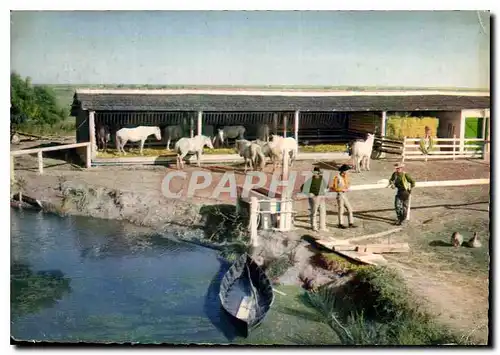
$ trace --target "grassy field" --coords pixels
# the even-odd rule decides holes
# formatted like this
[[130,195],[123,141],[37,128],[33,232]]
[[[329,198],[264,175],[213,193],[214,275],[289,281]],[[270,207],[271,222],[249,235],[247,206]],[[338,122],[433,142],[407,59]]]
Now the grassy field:
[[43,125],[23,124],[18,127],[17,131],[30,134],[44,136],[70,135],[75,133],[75,117],[68,117],[68,118],[56,124],[52,125]]

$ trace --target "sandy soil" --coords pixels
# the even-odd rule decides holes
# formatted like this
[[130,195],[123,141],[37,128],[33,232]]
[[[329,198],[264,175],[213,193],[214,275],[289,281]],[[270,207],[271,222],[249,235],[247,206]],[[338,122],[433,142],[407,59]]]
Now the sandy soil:
[[[486,342],[488,327],[489,213],[489,184],[478,186],[416,189],[412,195],[411,222],[403,231],[390,236],[390,242],[407,241],[410,245],[411,253],[384,255],[391,263],[401,268],[409,284],[419,299],[443,322],[468,333],[477,340]],[[213,172],[211,185],[195,192],[193,196],[187,196],[186,192],[190,174],[200,170],[192,166],[186,166],[187,179],[174,178],[171,183],[171,190],[184,190],[182,198],[178,200],[168,199],[162,196],[161,187],[165,175],[174,170],[163,166],[145,167],[134,166],[93,168],[87,171],[78,169],[57,159],[46,158],[44,176],[38,176],[36,172],[36,157],[24,156],[16,159],[16,176],[21,176],[26,182],[26,193],[33,197],[51,201],[60,201],[61,192],[58,183],[86,184],[106,189],[115,189],[127,196],[128,204],[135,207],[121,214],[142,214],[138,220],[152,219],[149,224],[171,222],[178,218],[182,223],[194,225],[196,209],[190,210],[188,205],[217,204],[232,204],[236,201],[229,193],[213,196],[214,190],[226,170],[236,170],[232,167],[202,166],[202,170]],[[394,191],[389,189],[354,191],[348,194],[355,213],[356,229],[338,230],[335,198],[328,202],[328,235],[338,238],[346,238],[383,231],[392,228],[395,216],[393,208]],[[477,160],[406,162],[406,171],[419,181],[490,178],[490,164]],[[381,179],[389,179],[394,161],[371,161],[371,171],[351,174],[352,184],[375,183]],[[474,250],[466,248],[455,249],[446,245],[451,234],[455,229],[464,234],[466,240],[477,230],[483,243],[481,250]],[[295,224],[298,229],[296,233],[313,234],[309,227],[307,199],[299,199],[294,207],[298,213]],[[299,173],[295,186],[297,191],[304,180],[300,173],[312,170],[313,162],[297,162],[292,169]],[[90,214],[97,217],[118,218],[108,213],[100,206]],[[323,168],[332,169],[344,162],[316,162]],[[236,174],[236,182],[241,185],[246,177],[239,167]],[[270,174],[271,166],[265,169]],[[138,203],[138,196],[143,196]]]

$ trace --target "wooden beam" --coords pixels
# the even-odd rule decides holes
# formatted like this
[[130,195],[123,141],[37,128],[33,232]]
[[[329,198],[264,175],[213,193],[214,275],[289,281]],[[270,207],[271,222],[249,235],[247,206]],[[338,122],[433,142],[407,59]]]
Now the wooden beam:
[[283,137],[287,138],[287,120],[288,118],[286,114],[285,114],[283,118]]
[[382,255],[378,254],[365,253],[354,251],[334,251],[338,254],[346,257],[353,260],[366,264],[380,266],[389,264],[388,262]]
[[356,247],[356,251],[361,252],[378,254],[385,253],[394,253],[409,252],[410,248],[408,243],[396,243],[392,244],[376,244],[360,245]]
[[194,136],[194,120],[193,115],[190,115],[190,138],[193,138]]
[[92,158],[95,158],[97,155],[97,145],[95,123],[95,112],[93,111],[88,111],[89,127],[89,139],[91,146],[91,150]]
[[10,157],[10,176],[11,182],[15,182],[15,162],[14,157],[12,154]]
[[[416,182],[415,187],[432,187],[455,186],[462,186],[475,185],[490,184],[490,179],[483,178],[485,179],[472,179],[456,180],[434,181],[428,181]],[[365,190],[380,189],[387,188],[387,184],[385,181],[384,183],[372,184],[367,184],[351,186],[350,190],[354,191],[361,190]]]
[[9,153],[13,156],[17,156],[29,154],[34,154],[40,152],[55,151],[59,150],[75,148],[82,147],[86,147],[90,145],[90,142],[85,142],[81,143],[76,143],[63,145],[59,145],[48,147],[39,148],[25,149],[20,150],[12,151]]
[[257,197],[252,196],[251,198],[250,209],[250,221],[249,225],[250,233],[250,238],[252,246],[255,247],[259,245],[258,240],[257,226],[259,205]]
[[197,135],[202,135],[202,119],[203,113],[202,111],[198,111],[197,124]]
[[297,110],[295,111],[294,120],[294,137],[298,144],[299,139],[298,141],[299,122],[299,118],[300,114],[299,110]]
[[408,243],[392,243],[390,244],[376,244],[356,245],[340,244],[336,245],[332,245],[330,249],[336,252],[339,251],[353,251],[378,254],[383,253],[409,252],[409,247]]
[[86,159],[86,168],[91,168],[91,164],[92,158],[91,147],[89,143],[86,148],[86,155],[85,153]]
[[37,154],[38,165],[38,169],[39,175],[43,175],[43,155],[42,151],[39,151]]
[[373,238],[377,238],[385,236],[393,233],[398,232],[402,230],[402,228],[396,228],[373,234],[365,235],[348,239],[349,240],[346,241],[350,243]]

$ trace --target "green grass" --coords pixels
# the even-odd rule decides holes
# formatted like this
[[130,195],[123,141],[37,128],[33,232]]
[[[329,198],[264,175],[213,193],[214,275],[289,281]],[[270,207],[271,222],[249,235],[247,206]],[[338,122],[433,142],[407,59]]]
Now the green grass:
[[28,123],[20,125],[16,130],[24,133],[43,136],[56,135],[64,134],[68,135],[70,134],[74,134],[75,130],[75,117],[68,117],[67,119],[53,125],[46,125],[48,124],[40,125],[36,125],[32,123]]
[[329,345],[340,344],[340,340],[322,320],[322,318],[310,307],[304,301],[304,292],[299,286],[275,286],[275,288],[287,295],[284,296],[275,292],[275,300],[271,309],[262,324],[252,332],[247,339],[239,338],[234,342],[238,344],[263,344],[272,345],[276,344],[285,345]]
[[344,345],[434,345],[451,343],[460,344],[468,344],[469,340],[465,337],[454,333],[442,325],[437,323],[430,315],[423,311],[412,301],[412,297],[401,275],[393,270],[386,267],[369,267],[358,270],[352,280],[346,284],[340,292],[335,292],[328,288],[322,287],[316,292],[307,292],[306,303],[317,312],[325,324],[329,325],[333,332]]

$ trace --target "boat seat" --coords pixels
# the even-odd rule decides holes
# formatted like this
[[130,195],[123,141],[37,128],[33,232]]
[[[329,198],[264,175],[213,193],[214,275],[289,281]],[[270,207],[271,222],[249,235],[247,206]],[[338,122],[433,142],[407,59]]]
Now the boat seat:
[[242,300],[239,307],[236,317],[239,319],[243,320],[247,320],[250,314],[251,309],[254,307],[254,298],[249,296],[245,296]]

